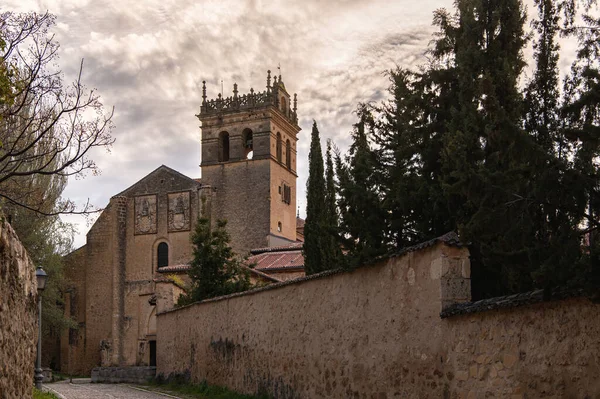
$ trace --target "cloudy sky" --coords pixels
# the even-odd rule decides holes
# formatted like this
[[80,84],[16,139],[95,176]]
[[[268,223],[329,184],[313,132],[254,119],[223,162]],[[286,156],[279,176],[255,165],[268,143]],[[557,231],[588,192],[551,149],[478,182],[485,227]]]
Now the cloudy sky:
[[[265,90],[267,68],[276,71],[278,63],[288,91],[298,93],[298,110],[301,129],[298,145],[298,205],[302,216],[305,211],[305,188],[310,130],[313,118],[318,122],[322,140],[332,138],[341,149],[347,148],[349,132],[355,120],[353,113],[358,102],[379,101],[385,97],[388,81],[383,72],[397,66],[416,66],[424,61],[424,53],[432,33],[431,21],[433,10],[442,7],[451,8],[452,0],[262,0],[2,0],[0,11],[49,11],[57,16],[54,32],[61,46],[59,62],[67,80],[73,79],[82,57],[84,61],[83,79],[87,86],[98,89],[107,110],[114,106],[115,142],[110,152],[98,151],[92,155],[103,172],[99,175],[71,181],[64,195],[80,203],[89,199],[97,207],[104,207],[112,196],[126,188],[163,163],[191,177],[200,177],[200,136],[199,121],[194,115],[199,112],[202,80],[207,80],[208,97],[217,97],[223,80],[227,96],[236,81],[242,94],[250,89]],[[68,218],[80,225],[75,246],[84,244],[88,226],[82,218]]]

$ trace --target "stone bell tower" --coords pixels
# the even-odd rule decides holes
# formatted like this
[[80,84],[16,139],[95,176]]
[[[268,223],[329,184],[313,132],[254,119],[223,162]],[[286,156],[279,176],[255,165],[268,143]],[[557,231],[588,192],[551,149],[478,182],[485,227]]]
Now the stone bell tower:
[[296,93],[292,102],[280,75],[274,77],[271,84],[271,71],[267,71],[266,90],[257,93],[251,88],[249,93],[239,95],[237,83],[233,85],[233,95],[225,98],[220,94],[214,99],[207,100],[205,81],[203,87],[202,103],[198,117],[201,122],[201,136],[202,156],[201,163],[202,183],[211,185],[214,192],[211,208],[212,220],[226,219],[233,249],[239,254],[247,254],[250,249],[285,245],[296,241],[296,161],[297,135],[300,130],[298,123]]

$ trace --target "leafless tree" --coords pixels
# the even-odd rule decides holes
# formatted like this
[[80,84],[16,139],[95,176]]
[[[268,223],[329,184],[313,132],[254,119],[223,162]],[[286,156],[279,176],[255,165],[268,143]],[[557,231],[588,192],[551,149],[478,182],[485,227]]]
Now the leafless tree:
[[48,215],[67,213],[86,213],[92,211],[89,203],[79,207],[70,200],[59,201],[50,211],[42,194],[28,191],[33,180],[50,176],[56,179],[57,184],[64,184],[64,180],[70,176],[84,176],[87,172],[98,173],[98,167],[90,156],[90,151],[96,147],[110,148],[115,139],[111,136],[113,111],[106,113],[95,89],[87,90],[81,80],[83,64],[82,60],[76,81],[64,85],[61,72],[57,64],[59,45],[50,31],[56,18],[52,15],[31,13],[23,14],[9,12],[0,14],[0,87],[0,196],[5,202]]

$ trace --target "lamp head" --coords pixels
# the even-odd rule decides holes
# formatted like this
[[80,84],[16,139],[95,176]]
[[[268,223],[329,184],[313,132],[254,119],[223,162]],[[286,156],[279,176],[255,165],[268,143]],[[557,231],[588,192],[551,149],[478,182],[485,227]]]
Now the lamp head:
[[45,289],[46,283],[48,279],[48,276],[41,266],[38,266],[36,270],[36,274],[37,286],[38,291],[41,292]]

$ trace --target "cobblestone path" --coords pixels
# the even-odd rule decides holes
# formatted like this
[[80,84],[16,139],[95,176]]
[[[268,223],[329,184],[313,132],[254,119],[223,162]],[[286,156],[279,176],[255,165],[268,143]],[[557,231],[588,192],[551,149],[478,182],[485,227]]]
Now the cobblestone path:
[[72,384],[67,381],[56,383],[44,384],[44,386],[61,395],[65,399],[164,399],[168,398],[175,399],[181,399],[175,396],[145,391],[139,388],[136,388],[126,384],[92,384],[88,383],[80,384]]

